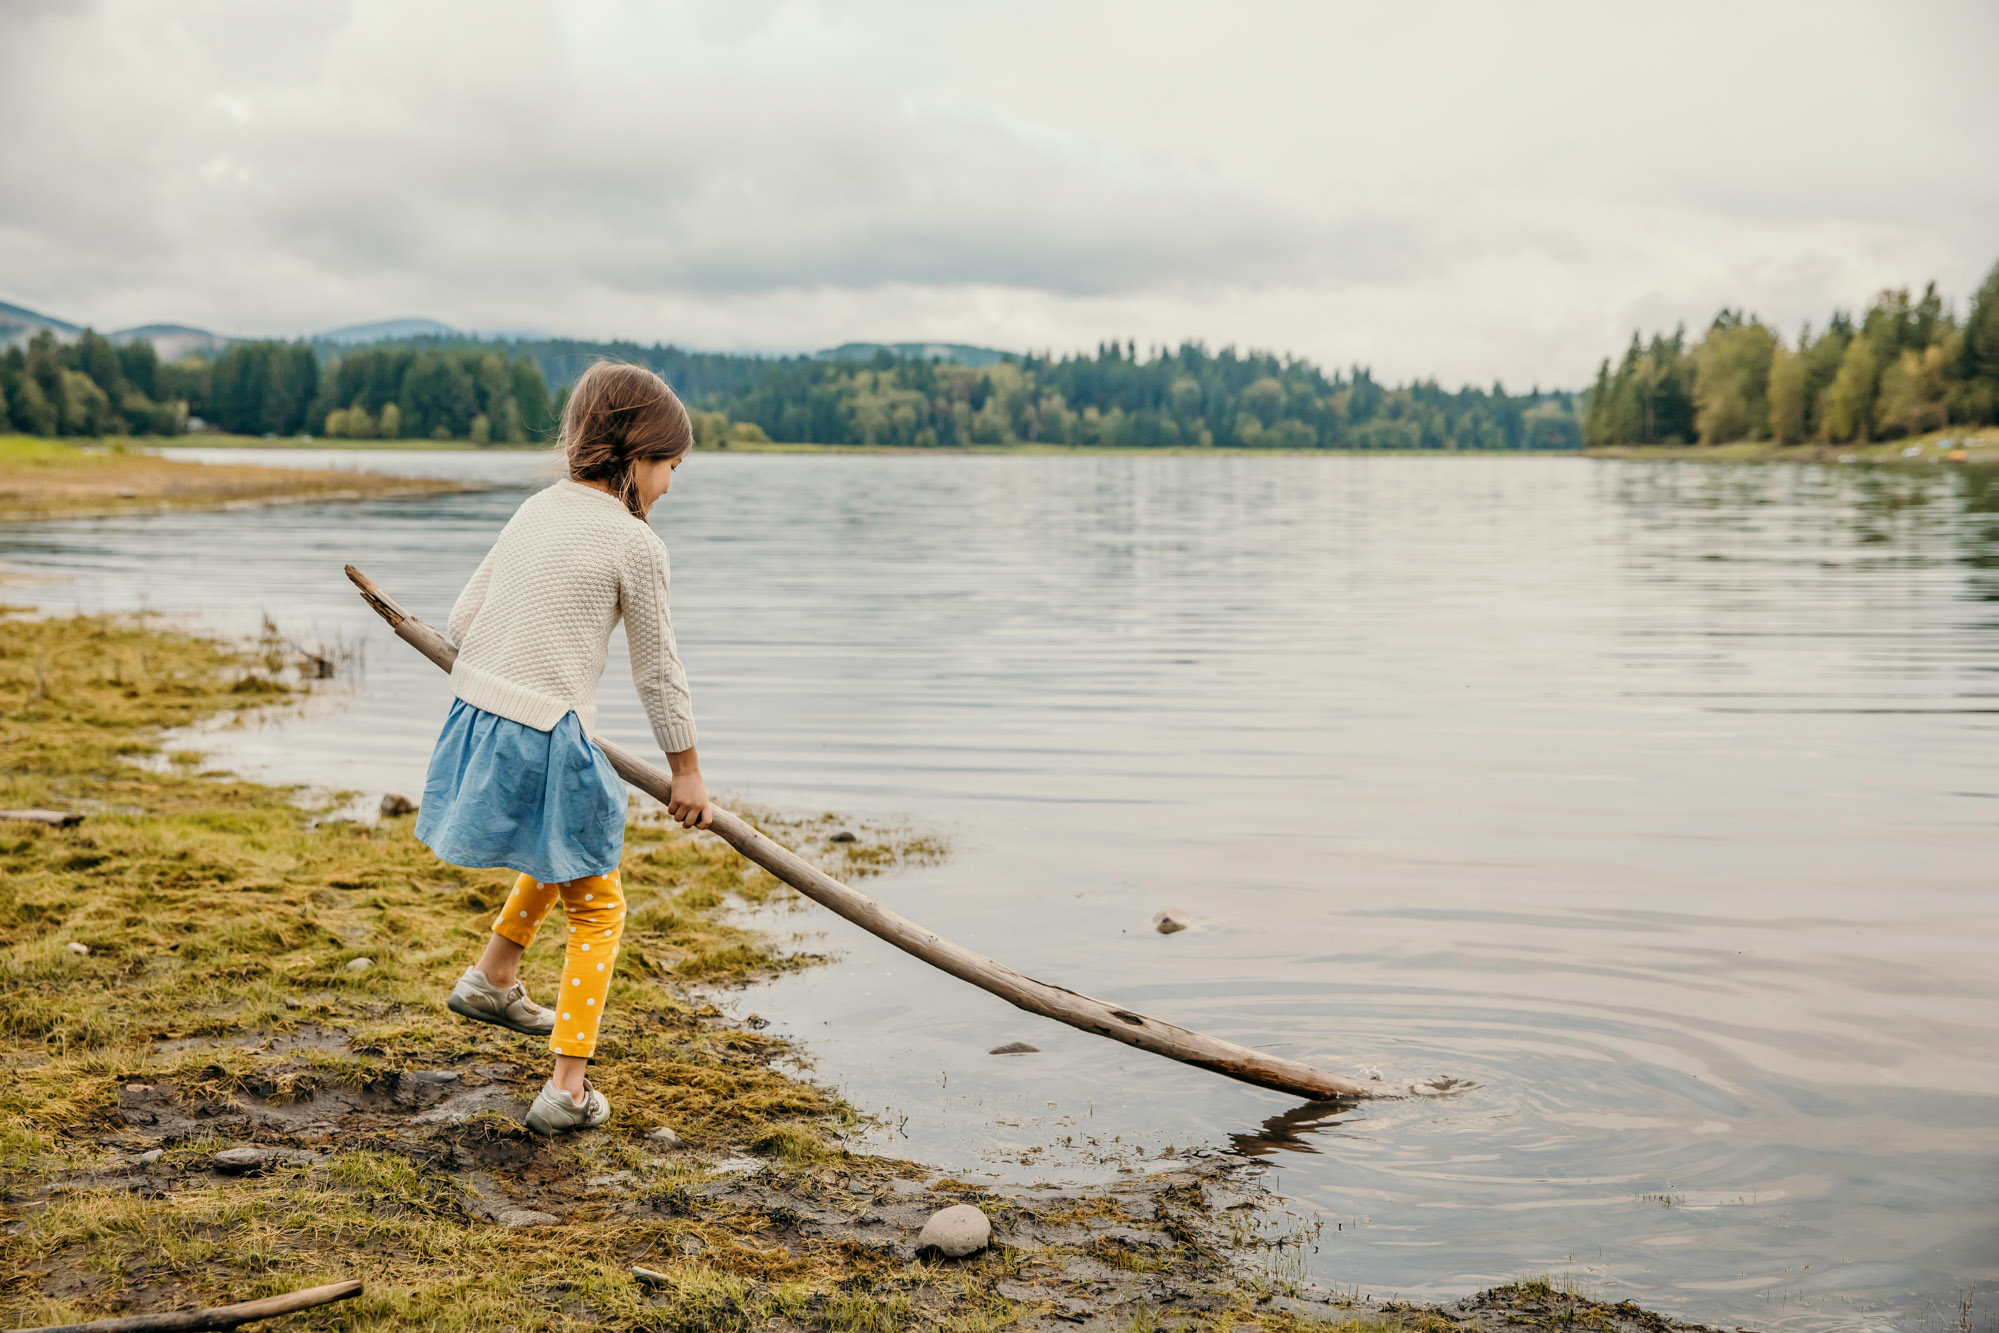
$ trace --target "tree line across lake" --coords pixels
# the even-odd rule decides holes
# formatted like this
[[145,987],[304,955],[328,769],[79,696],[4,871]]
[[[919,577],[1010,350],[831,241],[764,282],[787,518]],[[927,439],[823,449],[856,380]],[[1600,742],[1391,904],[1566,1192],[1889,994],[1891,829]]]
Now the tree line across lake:
[[1582,432],[1587,445],[1723,443],[1764,439],[1785,446],[1810,441],[1837,443],[1899,438],[1952,425],[1999,423],[1999,264],[1972,297],[1961,324],[1931,283],[1918,299],[1905,288],[1881,292],[1857,319],[1837,311],[1817,333],[1808,324],[1791,344],[1754,316],[1723,309],[1700,339],[1690,344],[1683,329],[1643,341],[1636,333],[1619,363],[1605,359],[1585,400]]
[[144,340],[117,344],[89,330],[67,344],[44,332],[0,357],[0,426],[35,435],[179,434],[195,424],[245,435],[321,435],[335,438],[470,439],[478,443],[526,443],[550,436],[559,408],[534,360],[475,343],[431,347],[369,346],[332,357],[304,342],[244,341],[232,343],[217,355],[164,363]]
[[216,355],[164,364],[143,341],[119,345],[89,331],[68,344],[44,333],[0,356],[0,426],[37,435],[176,434],[195,423],[237,434],[342,438],[467,439],[485,445],[548,439],[561,412],[568,380],[601,354],[648,365],[663,374],[694,410],[698,440],[710,445],[736,440],[899,446],[1050,444],[1069,446],[1420,449],[1570,449],[1582,441],[1572,394],[1442,388],[1432,381],[1390,388],[1361,368],[1329,374],[1303,360],[1189,344],[1141,356],[1133,343],[1107,343],[1088,355],[1012,357],[978,368],[878,351],[866,359],[768,358],[576,340],[488,341],[425,339],[343,348],[279,341],[237,341]]
[[1931,286],[1917,299],[1906,289],[1883,291],[1858,319],[1836,312],[1821,331],[1806,327],[1791,345],[1759,319],[1727,309],[1691,344],[1684,331],[1633,339],[1620,362],[1605,360],[1587,393],[1442,388],[1433,380],[1390,388],[1361,367],[1329,373],[1302,359],[1191,344],[1141,354],[1134,343],[1107,342],[1090,354],[1013,356],[977,367],[877,351],[865,358],[757,357],[615,341],[424,339],[354,346],[239,340],[215,355],[165,364],[144,341],[119,345],[91,331],[66,344],[45,333],[0,355],[0,428],[40,435],[177,434],[198,423],[235,434],[529,443],[551,438],[571,379],[599,355],[650,365],[674,385],[694,411],[698,442],[709,447],[735,440],[894,446],[1010,445],[1397,450],[1555,450],[1608,445],[1871,440],[1999,419],[1999,267],[1993,268],[1960,322]]

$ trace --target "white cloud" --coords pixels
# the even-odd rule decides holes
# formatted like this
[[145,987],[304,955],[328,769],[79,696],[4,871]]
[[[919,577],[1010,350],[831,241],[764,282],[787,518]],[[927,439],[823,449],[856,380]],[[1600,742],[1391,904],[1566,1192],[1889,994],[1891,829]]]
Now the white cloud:
[[1990,6],[1690,5],[1653,15],[1611,7],[824,3],[148,3],[131,0],[88,8],[0,7],[0,295],[106,326],[167,318],[267,334],[398,315],[715,347],[806,348],[857,338],[939,338],[1061,350],[1112,337],[1250,343],[1409,377],[1577,384],[1640,323],[1704,322],[1720,304],[1745,305],[1788,329],[1893,281],[1967,290],[1999,253],[1999,187],[1985,127],[1999,122],[1999,82],[1984,77],[1999,25]]

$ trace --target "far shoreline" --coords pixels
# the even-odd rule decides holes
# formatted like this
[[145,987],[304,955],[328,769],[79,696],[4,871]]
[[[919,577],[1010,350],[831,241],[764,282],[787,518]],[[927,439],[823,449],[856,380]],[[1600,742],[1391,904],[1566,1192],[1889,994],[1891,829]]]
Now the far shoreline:
[[[950,446],[738,441],[701,448],[701,452],[760,455],[975,456],[1081,457],[1086,456],[1464,458],[1543,458],[1706,463],[1921,464],[1932,463],[1999,464],[1999,426],[1951,428],[1893,440],[1842,444],[1815,442],[1786,445],[1766,440],[1716,444],[1632,444],[1568,450],[1496,450],[1303,448],[1289,449],[1061,445],[1035,442]],[[254,450],[299,451],[529,453],[549,452],[551,444],[479,444],[463,439],[360,439],[296,436],[272,437],[206,434],[157,437],[128,437],[47,441],[84,448]]]
[[197,510],[220,510],[288,504],[354,501],[484,490],[483,483],[433,478],[391,476],[380,472],[285,467],[266,464],[209,464],[163,457],[156,449],[132,440],[94,440],[87,443],[0,434],[0,521],[101,518],[126,514]]

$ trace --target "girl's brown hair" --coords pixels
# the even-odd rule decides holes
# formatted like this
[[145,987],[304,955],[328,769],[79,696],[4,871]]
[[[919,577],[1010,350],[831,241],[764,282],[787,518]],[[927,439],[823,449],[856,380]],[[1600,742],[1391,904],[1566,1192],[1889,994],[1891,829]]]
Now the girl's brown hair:
[[585,370],[571,389],[559,429],[557,448],[565,457],[571,479],[604,482],[634,516],[645,519],[631,469],[634,462],[678,458],[693,446],[693,431],[688,411],[662,378],[642,366],[601,359]]

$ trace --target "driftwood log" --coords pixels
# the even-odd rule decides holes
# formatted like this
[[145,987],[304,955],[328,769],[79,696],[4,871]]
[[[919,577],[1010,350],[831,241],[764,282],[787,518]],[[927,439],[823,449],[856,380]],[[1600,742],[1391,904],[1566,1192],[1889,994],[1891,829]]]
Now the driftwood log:
[[[1349,1078],[1165,1023],[1064,988],[1043,983],[934,934],[833,878],[721,806],[712,806],[712,831],[749,859],[815,902],[918,959],[1033,1013],[1149,1052],[1251,1084],[1315,1100],[1345,1100],[1402,1095],[1406,1090],[1381,1081]],[[458,651],[439,631],[412,615],[350,564],[344,571],[368,602],[402,638],[442,669],[450,671]],[[665,804],[670,797],[670,775],[609,741],[594,738],[623,780]]]
[[227,1306],[139,1315],[81,1323],[15,1330],[11,1333],[154,1333],[158,1331],[233,1330],[245,1324],[360,1296],[364,1284],[355,1279]]
[[0,810],[0,820],[32,822],[63,828],[71,827],[82,822],[85,816],[81,813],[36,809]]

